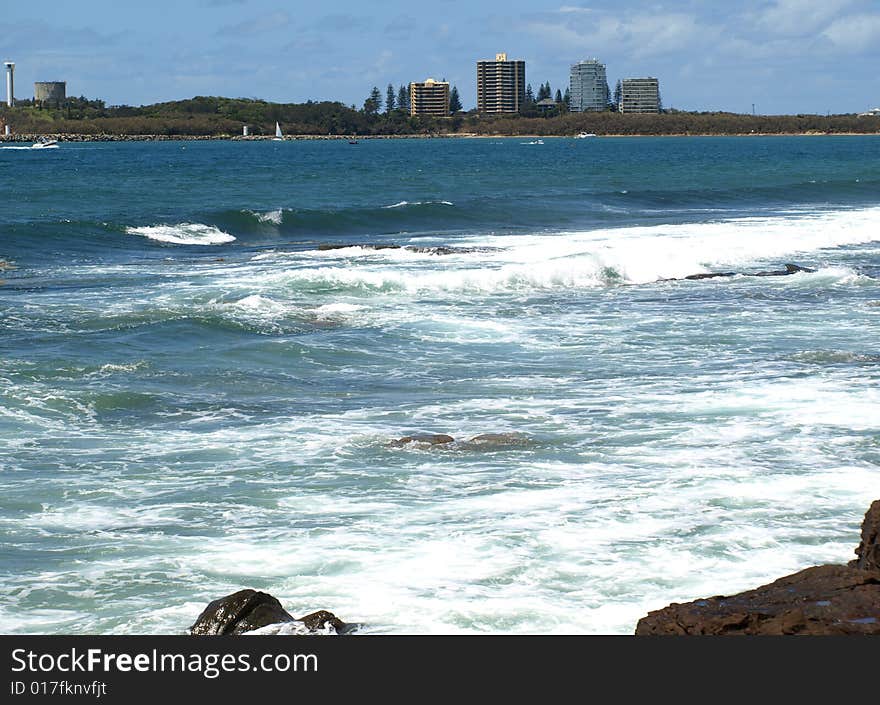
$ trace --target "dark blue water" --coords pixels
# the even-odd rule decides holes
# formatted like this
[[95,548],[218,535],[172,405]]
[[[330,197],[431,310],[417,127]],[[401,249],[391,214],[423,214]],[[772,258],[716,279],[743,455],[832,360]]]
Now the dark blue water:
[[[9,632],[173,632],[183,630],[210,599],[246,586],[272,591],[295,613],[325,607],[376,632],[630,632],[639,616],[669,602],[753,586],[805,565],[849,559],[864,508],[877,495],[880,382],[880,139],[873,137],[747,138],[491,139],[63,144],[56,150],[0,149],[0,327],[0,466],[5,490],[0,497],[0,616]],[[778,270],[788,261],[816,270],[789,276],[680,280],[697,272]],[[453,444],[388,446],[390,440],[422,431],[451,434]]]

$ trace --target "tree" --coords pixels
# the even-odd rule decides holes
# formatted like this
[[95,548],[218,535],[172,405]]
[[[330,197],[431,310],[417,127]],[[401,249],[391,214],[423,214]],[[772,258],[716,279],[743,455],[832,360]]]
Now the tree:
[[409,111],[409,92],[408,88],[401,84],[399,87],[397,97],[397,107],[402,110]]
[[566,88],[563,98],[563,102],[565,105],[566,109],[570,109],[571,97],[570,88]]
[[460,99],[459,93],[456,86],[453,86],[450,92],[449,107],[451,113],[462,111],[462,105]]
[[380,109],[381,103],[381,94],[378,88],[374,86],[369,96],[364,103],[363,112],[368,115],[376,115]]
[[555,102],[559,104],[563,103],[563,97],[560,89],[557,89],[555,97]]
[[385,110],[386,114],[390,114],[395,107],[395,92],[393,86],[389,83],[387,87],[386,93]]
[[535,103],[535,96],[532,88],[530,84],[527,84],[525,95],[525,105],[529,105]]
[[620,80],[618,80],[614,91],[614,98],[613,105],[615,106],[615,110],[619,110],[620,108],[622,97],[622,84]]

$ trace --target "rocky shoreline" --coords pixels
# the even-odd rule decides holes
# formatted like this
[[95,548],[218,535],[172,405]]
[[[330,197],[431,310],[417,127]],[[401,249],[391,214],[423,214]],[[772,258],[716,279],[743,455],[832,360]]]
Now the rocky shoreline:
[[[61,142],[81,143],[92,142],[144,142],[187,141],[240,141],[247,142],[274,141],[274,137],[270,135],[251,135],[247,136],[227,134],[210,135],[124,134],[31,133],[0,135],[0,143],[31,143],[44,139],[52,139]],[[360,135],[288,135],[283,137],[282,141],[346,141],[461,138],[466,139],[497,139],[572,138],[574,135],[523,134],[500,134],[462,132],[456,133],[384,134]],[[806,132],[758,133],[692,133],[688,132],[661,134],[600,134],[595,138],[684,137],[781,137],[804,136],[871,136],[879,133],[855,132]]]
[[880,635],[880,499],[873,502],[864,519],[860,543],[856,550],[857,558],[845,565],[824,565],[811,567],[752,590],[730,596],[716,596],[682,604],[674,603],[639,620],[635,632],[637,636],[664,635]]
[[[858,558],[845,565],[825,565],[808,568],[756,589],[730,596],[716,596],[682,604],[674,603],[639,620],[635,632],[636,636],[735,635],[880,635],[880,499],[872,503],[862,523],[861,540],[855,552]],[[297,618],[288,613],[277,599],[268,593],[245,589],[210,602],[189,629],[190,635],[341,635],[355,633],[362,625],[344,622],[326,609]],[[411,444],[431,446],[452,443],[453,438],[440,433],[399,438],[389,443],[393,447]],[[496,442],[495,433],[470,440],[475,442],[482,438]]]
[[[0,135],[0,143],[31,143],[46,139],[74,143],[97,142],[212,141],[236,141],[249,142],[272,141],[276,140],[273,136],[253,135],[246,136],[225,134],[217,135],[177,135],[155,134],[132,135],[118,134],[83,134],[61,133],[29,133],[24,134]],[[455,134],[431,134],[373,135],[289,135],[282,138],[283,141],[344,141],[451,138],[459,136]]]

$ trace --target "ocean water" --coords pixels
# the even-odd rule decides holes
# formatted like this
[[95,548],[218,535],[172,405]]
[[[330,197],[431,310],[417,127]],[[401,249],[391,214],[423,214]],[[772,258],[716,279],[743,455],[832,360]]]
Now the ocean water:
[[[752,588],[809,565],[852,559],[862,515],[880,488],[880,137],[553,139],[362,140],[357,146],[339,142],[202,142],[62,144],[58,150],[0,150],[0,630],[6,633],[182,633],[209,600],[247,586],[270,591],[296,616],[324,607],[371,633],[632,633],[640,616],[669,603]],[[787,262],[817,270],[789,276],[675,280],[697,272],[781,270]],[[455,444],[389,446],[392,439],[419,433],[449,433]]]

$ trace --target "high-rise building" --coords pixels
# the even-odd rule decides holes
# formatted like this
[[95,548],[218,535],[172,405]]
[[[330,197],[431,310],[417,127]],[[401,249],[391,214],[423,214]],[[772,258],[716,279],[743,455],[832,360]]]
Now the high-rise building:
[[606,66],[596,59],[589,59],[577,63],[571,66],[570,75],[570,112],[603,111],[608,109],[609,100],[606,70]]
[[494,60],[477,61],[477,110],[481,113],[518,113],[525,101],[526,86],[525,79],[525,60],[508,60],[506,53],[499,53]]
[[621,95],[619,109],[620,113],[660,113],[660,107],[659,81],[655,78],[648,77],[646,78],[636,78],[624,79],[621,83]]
[[410,83],[410,115],[429,115],[445,117],[450,114],[449,106],[450,102],[450,87],[448,82],[442,81],[436,81],[432,78],[428,78],[423,82],[416,82]]

